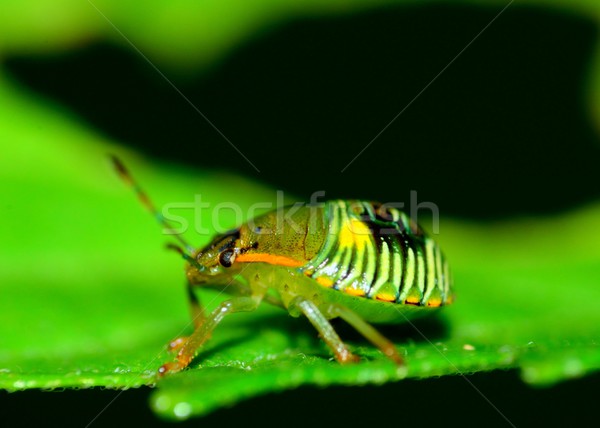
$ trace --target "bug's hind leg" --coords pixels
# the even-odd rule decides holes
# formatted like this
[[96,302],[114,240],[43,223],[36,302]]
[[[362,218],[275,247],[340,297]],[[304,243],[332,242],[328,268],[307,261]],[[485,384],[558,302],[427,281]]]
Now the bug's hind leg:
[[158,371],[159,376],[179,371],[187,367],[202,346],[210,337],[214,329],[223,319],[227,314],[238,312],[252,311],[256,309],[263,296],[257,297],[237,297],[222,303],[200,324],[188,338],[183,341],[177,354],[175,361],[167,363],[161,366]]
[[346,307],[338,304],[332,304],[329,309],[329,314],[333,317],[340,317],[349,324],[376,347],[381,350],[381,352],[398,365],[403,366],[404,362],[393,343],[383,336],[383,335],[367,322],[354,312]]
[[357,362],[359,358],[352,354],[326,318],[312,301],[299,296],[290,303],[290,307],[297,307],[308,319],[317,330],[321,337],[334,353],[336,359],[341,363]]

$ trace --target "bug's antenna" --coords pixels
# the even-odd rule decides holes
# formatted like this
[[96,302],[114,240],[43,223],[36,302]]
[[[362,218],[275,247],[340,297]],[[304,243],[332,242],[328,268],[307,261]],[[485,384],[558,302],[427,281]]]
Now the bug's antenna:
[[[141,203],[155,218],[163,227],[167,230],[191,253],[194,249],[181,235],[177,233],[171,225],[157,209],[149,197],[132,176],[119,158],[114,155],[110,155],[113,164],[120,177],[127,185],[133,189]],[[186,260],[190,259],[193,260],[193,258],[187,254],[183,252],[183,250],[177,247],[179,251]]]
[[167,243],[166,246],[167,249],[172,250],[180,254],[182,257],[184,259],[193,266],[200,271],[206,270],[204,266],[203,266],[196,260],[188,254],[180,247],[172,243]]

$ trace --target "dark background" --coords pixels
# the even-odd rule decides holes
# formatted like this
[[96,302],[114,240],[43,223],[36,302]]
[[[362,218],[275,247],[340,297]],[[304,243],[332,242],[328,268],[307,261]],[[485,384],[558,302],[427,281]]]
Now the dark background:
[[[359,426],[376,428],[426,426],[447,427],[510,427],[509,423],[464,379],[458,376],[448,376],[439,379],[421,380],[408,380],[379,387],[373,386],[344,388],[332,387],[321,389],[305,387],[280,394],[271,394],[245,401],[231,408],[223,408],[205,417],[174,424],[158,420],[148,406],[149,389],[124,391],[90,426],[130,427],[134,426],[215,427],[332,427]],[[516,427],[535,426],[596,426],[598,418],[597,397],[600,375],[593,375],[582,380],[567,382],[550,389],[534,389],[524,385],[515,372],[495,372],[470,375],[469,379]],[[86,427],[100,411],[118,395],[120,391],[96,390],[53,392],[28,391],[20,393],[0,393],[3,405],[3,426],[9,416],[10,427],[59,426]]]
[[132,49],[98,44],[60,56],[8,58],[8,68],[23,84],[67,106],[100,131],[151,156],[186,163],[199,168],[224,168],[307,199],[314,190],[326,190],[328,198],[361,198],[385,202],[408,201],[410,189],[418,191],[419,201],[435,201],[443,215],[484,218],[560,211],[600,196],[598,165],[600,146],[585,111],[585,76],[597,35],[595,24],[570,16],[511,6],[344,172],[340,172],[501,10],[451,7],[395,8],[336,18],[296,21],[246,43],[212,71],[199,77],[168,75],[171,80],[262,173],[257,173],[174,89]]
[[[199,168],[223,168],[307,199],[315,190],[326,190],[328,198],[362,198],[384,201],[408,201],[409,190],[418,190],[419,201],[435,201],[443,215],[487,220],[526,214],[556,213],[598,198],[600,146],[585,109],[585,78],[597,35],[596,26],[580,17],[511,6],[343,173],[339,173],[495,16],[499,10],[457,7],[394,8],[334,18],[295,21],[243,44],[215,69],[197,76],[169,74],[171,81],[261,170],[260,175],[132,49],[96,44],[56,56],[6,58],[9,72],[24,86],[66,106],[103,133],[154,158],[180,162]],[[319,422],[342,426],[483,425],[508,426],[501,416],[461,377],[450,377],[421,381],[406,381],[381,387],[306,389],[257,398],[185,424],[212,426],[218,425],[319,426]],[[531,389],[519,380],[516,371],[474,375],[470,379],[515,425],[574,425],[594,417],[599,376],[567,382],[550,389]],[[84,426],[119,392],[90,389],[86,391],[0,393],[3,417],[12,427],[50,424]],[[147,406],[148,389],[124,392],[93,425],[159,424]]]

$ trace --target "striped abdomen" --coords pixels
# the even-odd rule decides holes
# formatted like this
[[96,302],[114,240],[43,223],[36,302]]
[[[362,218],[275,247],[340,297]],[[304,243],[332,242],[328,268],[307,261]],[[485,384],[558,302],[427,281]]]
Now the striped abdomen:
[[439,306],[450,303],[452,299],[451,280],[447,264],[437,244],[429,237],[401,211],[376,204],[362,201],[345,201],[339,200],[328,202],[325,206],[325,213],[328,232],[323,245],[319,252],[307,265],[302,268],[305,274],[313,278],[321,284],[352,295],[401,304],[424,306]]

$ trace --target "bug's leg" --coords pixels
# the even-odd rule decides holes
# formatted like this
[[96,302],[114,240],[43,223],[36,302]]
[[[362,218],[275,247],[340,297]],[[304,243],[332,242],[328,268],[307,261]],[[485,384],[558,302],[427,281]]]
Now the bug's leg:
[[328,312],[333,317],[340,317],[349,324],[376,347],[381,350],[381,352],[398,365],[403,366],[404,362],[393,343],[383,336],[383,335],[367,322],[354,312],[346,307],[338,304],[332,304]]
[[262,295],[257,297],[237,297],[222,303],[207,317],[204,320],[184,342],[177,353],[176,361],[164,364],[159,368],[158,373],[161,376],[169,372],[176,372],[181,370],[188,366],[203,344],[207,341],[215,327],[220,323],[227,314],[238,312],[251,311],[256,309],[262,298]]
[[359,358],[352,354],[333,328],[329,322],[314,303],[307,299],[299,296],[294,299],[290,304],[290,308],[296,306],[308,319],[317,330],[321,337],[332,350],[334,353],[336,359],[341,363],[347,363],[359,361]]
[[[204,311],[204,309],[195,293],[193,289],[193,284],[188,281],[186,289],[187,290],[190,312],[191,318],[194,325],[194,329],[198,329],[203,323],[206,317]],[[185,343],[189,339],[186,335],[175,339],[168,344],[168,351],[176,351],[180,349]]]
[[194,324],[195,329],[199,328],[205,321],[206,317],[203,306],[201,304],[194,290],[194,284],[188,281],[186,289],[187,290],[189,306],[190,314],[192,320]]

